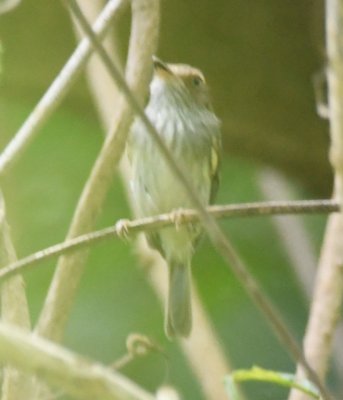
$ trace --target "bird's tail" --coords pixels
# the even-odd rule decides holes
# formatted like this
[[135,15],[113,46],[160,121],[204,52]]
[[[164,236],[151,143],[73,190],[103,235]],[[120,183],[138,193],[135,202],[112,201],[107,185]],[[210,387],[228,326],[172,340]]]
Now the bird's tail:
[[166,308],[165,329],[167,336],[170,338],[177,336],[187,337],[190,333],[192,324],[191,301],[191,278],[190,263],[184,264],[177,262],[169,262],[168,269],[169,267],[169,290]]

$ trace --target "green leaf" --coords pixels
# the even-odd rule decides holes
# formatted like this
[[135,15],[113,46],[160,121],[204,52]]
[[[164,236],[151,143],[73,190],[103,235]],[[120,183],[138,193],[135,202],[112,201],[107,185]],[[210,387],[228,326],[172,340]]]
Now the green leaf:
[[320,395],[318,390],[314,384],[307,379],[297,380],[295,375],[293,374],[264,369],[256,366],[249,370],[237,370],[235,371],[224,379],[226,390],[230,400],[241,400],[241,397],[237,388],[236,382],[254,381],[270,382],[279,385],[297,389],[307,394],[315,399],[320,400]]

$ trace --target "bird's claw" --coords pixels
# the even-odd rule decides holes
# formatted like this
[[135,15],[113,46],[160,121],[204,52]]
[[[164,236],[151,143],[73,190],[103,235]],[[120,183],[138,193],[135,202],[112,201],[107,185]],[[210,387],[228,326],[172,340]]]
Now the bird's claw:
[[171,220],[175,225],[176,230],[181,229],[179,228],[187,222],[187,217],[185,212],[184,209],[180,208],[180,209],[173,210],[171,213]]
[[130,237],[129,236],[129,226],[130,220],[126,219],[120,219],[115,225],[115,229],[117,234],[119,238],[124,240],[129,241]]

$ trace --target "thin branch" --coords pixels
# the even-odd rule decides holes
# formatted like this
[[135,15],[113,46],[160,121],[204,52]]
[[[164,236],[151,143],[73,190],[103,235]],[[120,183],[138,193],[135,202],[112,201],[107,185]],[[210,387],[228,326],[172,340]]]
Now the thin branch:
[[[65,254],[98,244],[106,240],[111,240],[114,238],[119,238],[128,237],[142,232],[155,231],[175,224],[180,225],[190,223],[199,222],[199,215],[195,210],[186,209],[182,210],[178,210],[176,214],[172,213],[165,214],[133,220],[120,220],[113,226],[79,236],[43,249],[17,261],[11,263],[0,270],[0,283],[17,273],[23,272],[46,260],[60,255]],[[245,217],[296,214],[312,214],[334,212],[339,211],[339,205],[336,201],[328,200],[307,200],[303,201],[277,201],[267,202],[225,205],[217,205],[207,207],[207,212],[217,219]]]
[[[133,116],[131,108],[122,97],[114,109],[114,124],[102,148],[79,200],[67,237],[69,239],[92,230],[99,214],[108,190],[113,181],[114,174],[124,149],[127,135]],[[159,0],[136,0],[131,2],[132,8],[132,22],[126,75],[130,86],[142,103],[145,98],[151,74],[151,58],[156,50],[159,21]],[[83,272],[88,252],[81,250],[73,254],[65,255],[60,258],[42,311],[36,329],[38,334],[57,340],[61,338],[77,288]]]
[[[342,245],[343,237],[343,213],[337,213],[329,217],[324,238],[314,290],[312,305],[304,339],[304,351],[306,356],[321,380],[324,380],[327,371],[329,359],[332,349],[333,337],[336,329],[343,297],[343,249]],[[330,151],[330,159],[334,172],[334,200],[341,202],[343,198],[343,94],[343,0],[326,0],[326,41],[328,65],[327,69],[330,129],[331,142]],[[292,391],[290,400],[303,400],[304,396]],[[306,374],[302,367],[298,366],[298,377],[300,378]]]
[[213,217],[207,213],[188,179],[184,174],[180,167],[175,161],[162,139],[144,112],[139,103],[135,98],[125,81],[99,41],[84,17],[75,0],[67,0],[75,16],[90,39],[94,47],[103,60],[109,71],[134,111],[141,119],[150,135],[153,139],[158,149],[165,159],[174,175],[182,185],[189,199],[198,212],[203,225],[215,247],[230,266],[246,291],[253,300],[273,328],[274,332],[281,342],[296,361],[300,362],[307,372],[310,378],[318,387],[324,400],[330,399],[331,397],[327,390],[308,363],[296,341],[277,311],[268,298],[265,296],[258,283],[250,274],[245,265]]
[[4,362],[8,363],[31,374],[35,374],[40,378],[50,384],[56,386],[56,385],[74,398],[83,400],[87,399],[92,400],[96,399],[107,400],[153,400],[154,396],[150,394],[130,380],[119,373],[103,366],[101,364],[92,362],[64,348],[37,336],[33,334],[29,334],[14,327],[0,322],[0,359]]
[[158,353],[163,356],[167,359],[167,355],[163,349],[156,343],[146,336],[138,333],[131,333],[127,338],[126,342],[127,352],[113,363],[109,366],[112,368],[118,370],[122,368],[132,361],[137,358],[144,357],[153,352]]
[[[103,133],[107,133],[111,126],[113,119],[113,111],[116,106],[116,102],[120,97],[120,92],[113,80],[109,75],[102,61],[98,55],[94,54],[90,59],[85,68],[85,76],[91,93],[95,108],[99,115],[104,130]],[[120,69],[123,73],[125,67],[123,58],[120,50],[124,41],[121,34],[119,33],[120,29],[114,24],[111,29],[111,34],[107,35],[102,42],[113,61]],[[89,21],[94,21],[102,9],[104,2],[103,0],[77,0],[80,7]],[[80,26],[70,12],[75,34],[78,39],[83,39],[85,36]],[[95,75],[96,79],[92,79]]]
[[[1,290],[1,315],[2,321],[17,325],[23,329],[30,330],[31,325],[24,281],[21,275],[17,275],[5,282]],[[5,366],[2,382],[1,395],[1,400],[25,400],[34,392],[34,385],[31,378],[10,366]],[[16,253],[11,239],[10,232],[6,217],[5,203],[0,189],[0,268],[9,263],[16,262]]]
[[[9,323],[18,325],[24,329],[30,329],[31,325],[24,285],[22,278],[18,276],[19,279],[9,281],[7,286],[3,287],[1,293],[1,311],[2,319]],[[0,190],[0,264],[1,270],[6,264],[16,262],[16,254],[10,234],[10,230],[6,218],[5,201]]]
[[[11,166],[27,147],[33,139],[42,125],[46,122],[53,112],[61,102],[83,69],[93,51],[89,41],[86,37],[80,43],[51,85],[14,137],[0,155],[0,175],[3,175]],[[94,25],[94,30],[100,38],[104,37],[114,19],[119,17],[121,13],[128,4],[128,0],[111,0],[106,5]]]

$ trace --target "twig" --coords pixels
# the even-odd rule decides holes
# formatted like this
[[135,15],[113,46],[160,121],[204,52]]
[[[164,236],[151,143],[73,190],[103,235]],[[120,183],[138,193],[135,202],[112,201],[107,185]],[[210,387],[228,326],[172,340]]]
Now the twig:
[[[327,225],[320,259],[318,272],[316,278],[312,305],[304,339],[304,351],[309,361],[321,380],[324,380],[327,370],[329,357],[331,352],[333,336],[336,328],[342,302],[343,290],[343,249],[342,245],[343,235],[343,213],[330,215]],[[330,153],[330,159],[334,172],[334,200],[341,202],[343,198],[343,99],[342,95],[343,89],[343,44],[342,40],[343,34],[343,2],[339,0],[326,0],[326,38],[328,65],[327,69],[329,94],[329,111],[331,142]],[[303,400],[304,396],[292,392],[290,400]],[[298,366],[298,377],[302,377],[306,373],[301,366]]]
[[213,217],[207,213],[187,178],[168,150],[163,141],[137,101],[119,72],[96,37],[88,23],[85,19],[75,0],[66,0],[70,6],[85,32],[91,40],[94,47],[103,60],[109,71],[134,111],[141,119],[150,135],[153,139],[158,149],[163,156],[176,177],[182,185],[188,197],[192,204],[197,210],[200,218],[211,240],[215,247],[231,267],[244,288],[254,301],[273,328],[274,332],[281,342],[296,361],[300,362],[307,372],[310,378],[318,387],[324,400],[330,399],[330,395],[325,387],[320,381],[315,373],[307,362],[300,348],[277,311],[269,300],[264,294],[255,280],[249,273],[245,265]]
[[[85,68],[85,76],[87,80],[90,92],[91,92],[96,110],[100,116],[100,121],[103,126],[103,134],[109,132],[113,119],[113,112],[120,97],[120,92],[108,73],[106,68],[103,64],[102,60],[95,54],[90,59]],[[114,24],[111,30],[111,34],[106,35],[102,42],[114,63],[118,66],[123,73],[124,70],[124,61],[121,55],[122,40],[121,39],[122,35],[119,34],[120,29]],[[94,21],[103,8],[104,0],[78,0],[78,4],[89,21]],[[72,23],[76,36],[79,40],[85,37],[84,32],[70,12]],[[96,75],[96,79],[92,78]]]
[[[132,122],[133,114],[125,99],[121,99],[114,110],[114,125],[109,133],[80,198],[67,237],[69,239],[92,230],[101,209],[108,190],[111,184],[124,148],[128,130]],[[159,0],[134,0],[132,4],[132,25],[127,66],[126,71],[127,79],[132,89],[141,101],[145,98],[148,85],[151,75],[151,58],[156,49],[159,17]],[[87,252],[81,250],[71,255],[66,255],[60,258],[40,317],[36,329],[39,334],[57,340],[61,338],[78,285],[84,269]]]
[[110,368],[115,370],[119,370],[123,368],[133,361],[135,359],[134,355],[133,355],[129,353],[126,353],[123,355],[111,364],[109,366]]
[[[3,175],[11,166],[26,148],[36,135],[38,130],[47,120],[60,103],[76,79],[80,74],[84,66],[92,53],[92,47],[88,39],[86,38],[81,42],[39,102],[11,141],[0,155],[0,175]],[[105,35],[114,19],[118,17],[122,11],[128,4],[128,0],[111,0],[106,5],[94,25],[94,30],[101,38]]]
[[[4,283],[1,292],[1,315],[2,321],[20,326],[23,329],[29,330],[31,325],[25,289],[25,285],[21,275],[17,275]],[[10,366],[5,366],[2,382],[1,395],[1,400],[25,400],[33,393],[34,387],[31,378]],[[12,262],[16,262],[16,253],[10,235],[10,231],[6,219],[5,201],[0,190],[0,267]]]
[[[0,271],[0,283],[17,273],[23,272],[36,265],[41,263],[47,259],[79,250],[83,248],[98,244],[105,240],[109,240],[137,234],[141,232],[153,231],[167,227],[175,224],[175,218],[174,213],[170,213],[134,220],[120,220],[113,226],[79,236],[46,248],[5,266]],[[207,212],[216,218],[230,218],[260,216],[295,214],[309,214],[335,212],[339,211],[339,205],[336,201],[330,200],[307,200],[303,201],[289,201],[250,203],[245,204],[219,205],[211,206],[207,207]],[[178,224],[184,224],[198,222],[199,218],[198,213],[194,210],[183,209],[182,212],[182,217]],[[182,210],[178,210],[179,215]]]
[[117,370],[122,368],[135,359],[139,357],[144,357],[152,352],[156,352],[162,355],[167,359],[167,356],[163,349],[156,343],[154,342],[148,337],[142,334],[132,333],[127,338],[126,342],[127,352],[121,357],[111,364],[110,367]]
[[136,384],[117,372],[109,369],[98,363],[93,363],[63,347],[57,345],[33,334],[28,334],[21,331],[16,328],[0,322],[0,359],[31,374],[35,374],[40,378],[50,384],[56,385],[74,398],[83,400],[87,399],[92,400],[96,399],[107,400],[153,400],[154,397]]

